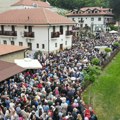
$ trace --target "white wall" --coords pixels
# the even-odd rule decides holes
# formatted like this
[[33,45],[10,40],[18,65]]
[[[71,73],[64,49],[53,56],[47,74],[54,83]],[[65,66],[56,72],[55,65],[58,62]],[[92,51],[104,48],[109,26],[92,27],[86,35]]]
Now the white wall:
[[[27,43],[29,42],[32,43],[32,49],[33,51],[40,50],[44,52],[47,52],[48,50],[48,26],[32,26],[32,32],[34,32],[34,36],[36,37],[33,38],[23,37],[24,35],[24,31],[27,31],[28,33],[28,29],[25,29],[25,26],[16,25],[15,27],[15,31],[17,31],[17,37],[15,36],[1,36],[0,34],[0,43],[3,44],[3,40],[6,40],[7,42],[7,44],[11,44],[11,41],[13,41],[16,43],[14,44],[19,46],[19,42],[23,42],[23,46],[27,47]],[[49,50],[50,52],[59,50],[60,46],[60,44],[63,44],[63,49],[67,48],[71,48],[72,42],[72,35],[68,36],[66,36],[67,27],[66,24],[63,28],[63,35],[59,35],[61,36],[58,38],[51,38],[51,32],[53,32],[53,26],[49,27]],[[4,25],[4,30],[9,31],[11,31],[11,26],[7,26],[9,25],[5,26]],[[60,26],[56,26],[55,31],[60,31]],[[42,49],[42,44],[46,45],[45,46],[45,49]],[[71,27],[70,25],[69,30],[72,30],[72,26]],[[37,48],[37,43],[39,44],[39,48]],[[57,43],[57,47],[55,47],[55,43]],[[67,44],[66,46],[66,42],[67,40]]]

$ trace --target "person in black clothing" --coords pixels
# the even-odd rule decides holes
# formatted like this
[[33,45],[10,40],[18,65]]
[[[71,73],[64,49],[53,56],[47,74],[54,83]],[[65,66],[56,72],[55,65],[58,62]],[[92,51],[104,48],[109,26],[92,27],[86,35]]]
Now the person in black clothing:
[[58,109],[56,108],[53,114],[53,120],[59,120],[60,118],[58,114]]

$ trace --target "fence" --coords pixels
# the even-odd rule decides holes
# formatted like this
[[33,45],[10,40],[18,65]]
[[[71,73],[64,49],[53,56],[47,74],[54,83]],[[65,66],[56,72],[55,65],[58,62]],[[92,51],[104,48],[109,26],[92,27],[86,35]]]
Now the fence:
[[119,52],[120,51],[120,47],[119,47],[113,51],[110,56],[111,57],[106,58],[108,59],[104,61],[103,62],[101,66],[103,70],[113,59]]

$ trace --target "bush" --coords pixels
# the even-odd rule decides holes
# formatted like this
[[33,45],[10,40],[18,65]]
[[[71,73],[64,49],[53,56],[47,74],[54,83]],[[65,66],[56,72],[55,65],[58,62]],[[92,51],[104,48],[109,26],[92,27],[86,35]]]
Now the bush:
[[40,51],[36,51],[34,54],[34,59],[38,59],[38,56],[42,56],[42,52],[39,50]]
[[112,51],[111,48],[105,48],[105,52],[108,53]]
[[118,26],[110,25],[110,29],[113,30],[117,31],[118,30]]
[[119,45],[119,42],[114,42],[113,45],[115,47],[119,47],[120,43]]
[[93,58],[91,61],[92,64],[95,65],[99,65],[100,64],[100,60],[97,58]]
[[97,76],[100,75],[101,71],[101,68],[95,65],[91,66],[89,66],[87,70],[82,72],[84,73],[84,81],[86,82],[91,81],[89,82],[94,82]]

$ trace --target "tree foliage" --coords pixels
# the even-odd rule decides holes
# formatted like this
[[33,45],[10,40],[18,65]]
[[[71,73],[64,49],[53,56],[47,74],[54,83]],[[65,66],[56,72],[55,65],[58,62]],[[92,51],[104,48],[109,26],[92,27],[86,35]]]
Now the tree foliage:
[[[91,6],[89,7],[97,6],[102,7],[100,6],[105,7],[109,7],[109,1],[111,0],[48,0],[49,3],[53,6],[59,7],[62,8],[71,10],[76,9],[80,9],[81,7],[85,7],[88,6],[86,7]],[[44,0],[42,1],[47,1],[45,0]]]
[[120,19],[120,0],[110,0],[110,5],[113,9],[113,11],[117,17],[118,18]]

